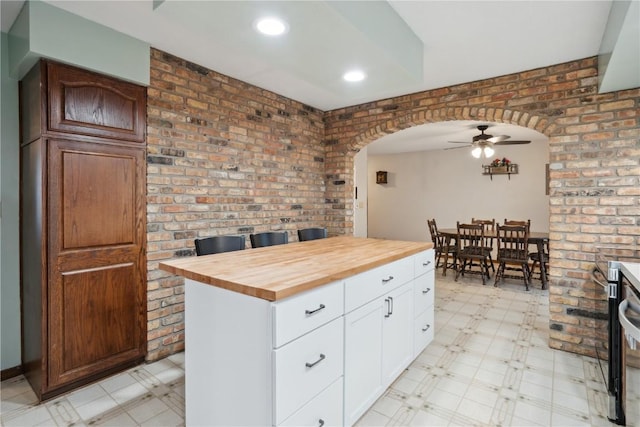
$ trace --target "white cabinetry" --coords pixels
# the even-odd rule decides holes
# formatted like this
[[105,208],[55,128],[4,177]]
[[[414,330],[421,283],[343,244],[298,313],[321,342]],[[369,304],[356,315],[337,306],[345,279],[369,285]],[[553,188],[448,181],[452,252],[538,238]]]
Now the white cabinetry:
[[286,420],[280,425],[290,427],[313,426],[315,427],[330,426],[338,426],[342,424],[342,412],[343,404],[342,400],[343,392],[343,381],[341,377],[319,395]]
[[384,316],[382,335],[382,384],[385,389],[397,378],[413,359],[413,298],[414,293],[413,284],[409,282],[392,292],[385,298],[387,310]]
[[415,358],[415,310],[418,305],[421,314],[427,309],[421,292],[416,289],[415,278],[416,272],[421,275],[433,275],[433,269],[425,270],[421,264],[433,259],[433,251],[426,251],[413,256],[399,260],[350,278],[345,281],[345,381],[344,425],[353,425],[362,415]]
[[296,426],[353,425],[433,338],[433,250],[427,250],[344,279],[274,302],[187,279],[185,302],[186,425]]
[[244,426],[293,425],[312,416],[317,417],[311,425],[320,425],[332,420],[334,425],[341,422],[343,397],[341,385],[344,365],[343,282],[337,282],[276,302],[272,302],[186,279],[185,311],[186,425],[240,425]]
[[384,390],[382,386],[382,333],[385,310],[383,297],[378,299],[350,313],[345,316],[345,372],[349,373],[345,380],[345,425],[352,425],[375,401]]
[[413,353],[413,358],[416,358],[433,339],[434,335],[434,304],[435,284],[434,269],[435,265],[434,258],[434,251],[427,251],[414,256],[415,277],[414,282],[414,300],[413,343],[414,348]]

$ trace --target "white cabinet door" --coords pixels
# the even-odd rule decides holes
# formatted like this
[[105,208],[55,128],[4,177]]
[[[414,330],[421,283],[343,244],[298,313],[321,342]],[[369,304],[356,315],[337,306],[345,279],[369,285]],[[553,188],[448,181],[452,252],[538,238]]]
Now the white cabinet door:
[[345,316],[345,338],[344,417],[346,426],[352,426],[359,418],[375,401],[383,390],[381,374],[382,354],[382,333],[384,314],[384,298],[379,298]]
[[433,309],[435,289],[434,282],[434,273],[420,275],[414,279],[414,316],[418,316],[428,309]]
[[415,277],[418,277],[435,269],[434,252],[433,248],[428,250],[414,256],[414,267]]
[[341,376],[340,378],[281,424],[282,427],[326,427],[341,426],[343,421],[343,381]]
[[414,292],[413,283],[409,283],[393,291],[383,298],[383,307],[384,313],[382,346],[382,384],[384,388],[392,383],[409,364],[413,359],[413,326],[414,320],[413,311],[414,305],[413,296]]
[[417,358],[420,354],[434,338],[434,312],[433,308],[426,310],[414,319],[414,353],[413,357]]
[[272,303],[273,311],[274,348],[279,348],[283,345],[343,315],[344,305],[344,295],[343,282],[341,281],[321,287]]
[[279,424],[338,378],[343,375],[343,318],[338,318],[326,325],[311,332],[280,348],[273,351],[275,395],[275,425]]

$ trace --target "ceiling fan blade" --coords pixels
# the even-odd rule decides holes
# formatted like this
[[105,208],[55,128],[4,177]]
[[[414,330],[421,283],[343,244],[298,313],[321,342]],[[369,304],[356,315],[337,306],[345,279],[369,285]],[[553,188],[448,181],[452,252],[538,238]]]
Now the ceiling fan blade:
[[531,143],[531,141],[525,140],[506,140],[508,141],[503,141],[494,143],[494,145],[512,145],[527,144]]
[[466,144],[470,144],[470,142],[468,141],[446,141],[449,143]]
[[497,143],[508,139],[511,137],[508,135],[500,135],[492,137],[488,139],[486,140],[493,143]]
[[470,144],[463,146],[458,146],[445,148],[442,150],[450,150],[463,148],[467,148],[472,146],[472,144]]

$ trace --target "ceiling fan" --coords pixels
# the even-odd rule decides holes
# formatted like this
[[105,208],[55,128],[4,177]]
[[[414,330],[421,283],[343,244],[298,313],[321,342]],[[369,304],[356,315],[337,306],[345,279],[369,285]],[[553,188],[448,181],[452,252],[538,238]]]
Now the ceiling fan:
[[[471,143],[459,141],[447,141],[450,143],[457,143],[466,144],[469,146],[474,147],[471,153],[475,158],[479,158],[484,155],[485,158],[491,157],[495,152],[493,148],[494,145],[509,145],[528,144],[532,141],[526,140],[509,140],[510,136],[506,135],[493,136],[484,132],[490,127],[487,125],[478,125],[477,128],[481,133],[473,137]],[[462,147],[452,147],[447,149],[460,148],[464,148]]]

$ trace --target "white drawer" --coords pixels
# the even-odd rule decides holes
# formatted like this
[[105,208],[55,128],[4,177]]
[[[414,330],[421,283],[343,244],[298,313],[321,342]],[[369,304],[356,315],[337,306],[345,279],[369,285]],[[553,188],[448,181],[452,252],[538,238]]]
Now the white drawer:
[[273,304],[273,346],[277,348],[310,331],[342,315],[344,304],[343,282],[335,282],[274,303]]
[[302,426],[316,427],[323,426],[328,427],[342,425],[343,401],[343,377],[341,377],[282,423],[281,426],[297,427]]
[[414,279],[414,314],[416,317],[434,304],[435,283],[433,274],[425,274]]
[[413,279],[414,273],[413,257],[406,257],[349,278],[345,280],[345,312],[349,312]]
[[275,425],[279,424],[328,386],[343,374],[343,341],[344,327],[343,316],[305,335],[287,345],[273,351],[275,394]]
[[433,339],[435,326],[434,321],[434,312],[433,307],[418,316],[414,321],[414,357],[417,357]]
[[434,250],[432,249],[414,255],[414,260],[415,278],[430,271],[435,269]]

